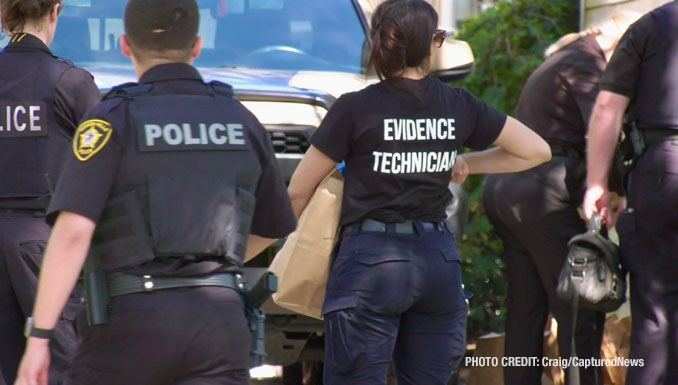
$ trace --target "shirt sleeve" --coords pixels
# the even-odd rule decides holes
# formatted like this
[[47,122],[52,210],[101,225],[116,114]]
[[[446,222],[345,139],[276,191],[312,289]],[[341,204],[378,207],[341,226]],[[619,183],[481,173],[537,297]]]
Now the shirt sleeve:
[[83,69],[76,67],[71,67],[64,72],[55,87],[55,111],[59,122],[62,126],[71,129],[73,133],[86,114],[101,102],[101,94],[95,83],[91,74]]
[[351,150],[353,137],[354,126],[352,110],[349,103],[349,99],[348,95],[343,95],[333,104],[317,130],[311,138],[311,144],[334,161],[339,163],[345,160]]
[[655,24],[652,19],[651,14],[647,14],[631,26],[623,36],[614,52],[614,53],[601,78],[600,89],[626,96],[632,98],[635,94],[637,81],[639,76],[641,65],[643,58],[648,56],[648,49],[651,37],[655,34],[654,29]]
[[597,96],[599,92],[599,85],[600,77],[604,67],[599,68],[593,63],[588,62],[574,69],[570,75],[566,77],[560,74],[562,81],[566,84],[570,94],[576,104],[581,116],[583,122],[587,125],[590,120]]
[[255,193],[256,200],[254,214],[251,229],[251,234],[272,239],[285,237],[296,229],[296,219],[293,212],[286,186],[281,175],[273,147],[263,126],[252,115],[251,120],[254,150],[256,151],[262,170]]
[[[68,211],[89,218],[97,224],[107,202],[116,177],[122,153],[122,147],[120,138],[113,127],[109,138],[104,137],[100,139],[103,144],[98,151],[87,160],[82,161],[76,157],[74,147],[72,145],[47,213],[47,221],[50,225],[54,223],[59,212]],[[73,140],[78,141],[80,136],[77,132]]]
[[462,90],[462,95],[466,100],[466,108],[468,121],[473,123],[470,135],[469,135],[463,145],[474,150],[484,150],[495,142],[502,130],[507,120],[507,115],[500,111],[488,105],[465,90]]

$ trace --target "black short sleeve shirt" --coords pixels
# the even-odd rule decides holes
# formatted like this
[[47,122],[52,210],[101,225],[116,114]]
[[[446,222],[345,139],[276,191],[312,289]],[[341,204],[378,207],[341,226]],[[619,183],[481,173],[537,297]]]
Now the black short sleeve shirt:
[[445,208],[449,200],[447,188],[457,153],[464,147],[479,150],[484,149],[496,140],[506,121],[506,115],[492,108],[463,89],[451,88],[436,79],[428,77],[420,80],[401,79],[385,81],[339,98],[332,107],[311,140],[312,145],[337,162],[346,161],[346,173],[342,214],[342,224],[347,224],[366,218],[389,222],[399,222],[410,219],[426,221],[439,221],[445,219]]
[[638,81],[641,71],[644,57],[649,57],[656,53],[659,48],[658,40],[659,36],[651,12],[642,17],[628,29],[621,39],[602,76],[600,83],[600,89],[633,98],[636,92]]
[[[109,123],[112,131],[105,144],[99,148],[95,154],[85,161],[80,160],[73,151],[66,164],[48,211],[48,221],[53,222],[60,211],[67,211],[82,215],[97,223],[111,195],[128,191],[130,182],[121,176],[124,166],[121,160],[124,151],[134,151],[129,145],[128,135],[135,135],[129,125],[126,102],[118,97],[103,102],[88,114],[86,121],[99,120]],[[241,104],[234,102],[239,114],[244,114],[248,128],[247,132],[261,170],[254,195],[256,199],[251,234],[269,238],[281,238],[295,230],[296,223],[284,182],[279,172],[272,145],[263,126]],[[139,82],[152,86],[152,95],[181,94],[207,94],[206,87],[197,71],[193,67],[183,64],[166,64],[152,68],[143,75]],[[190,263],[183,261],[172,260],[164,262],[155,261],[127,272],[138,274],[171,275],[187,275],[206,274],[224,270],[223,263],[212,262]],[[187,170],[206,166],[200,165],[181,164]],[[179,202],[176,204],[199,204],[194,202]],[[207,165],[215,168],[219,165]]]
[[585,151],[588,125],[599,89],[599,81],[607,63],[603,52],[594,37],[588,36],[573,42],[551,56],[534,71],[523,88],[516,110],[516,118],[536,132],[551,144],[555,143],[570,146]]

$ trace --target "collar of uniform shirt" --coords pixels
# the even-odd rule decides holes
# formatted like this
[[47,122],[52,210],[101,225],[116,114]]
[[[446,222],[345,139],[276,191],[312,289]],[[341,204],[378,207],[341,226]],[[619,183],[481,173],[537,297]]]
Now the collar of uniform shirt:
[[48,54],[52,55],[51,50],[38,38],[33,35],[26,33],[18,33],[12,37],[9,44],[6,46],[5,51],[9,52],[14,51],[37,50],[42,51]]
[[165,64],[161,64],[148,69],[140,78],[139,83],[152,83],[162,81],[187,80],[195,80],[202,81],[202,78],[199,72],[191,65],[184,63],[169,63]]

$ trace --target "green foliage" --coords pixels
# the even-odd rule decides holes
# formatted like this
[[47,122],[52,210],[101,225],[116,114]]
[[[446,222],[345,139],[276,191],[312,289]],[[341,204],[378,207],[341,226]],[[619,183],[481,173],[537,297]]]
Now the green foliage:
[[[465,23],[456,38],[467,41],[475,53],[475,72],[460,85],[492,106],[509,114],[513,112],[523,86],[528,77],[542,61],[544,50],[562,35],[576,30],[578,23],[578,3],[571,0],[515,0],[511,3],[502,2],[478,17]],[[468,329],[470,339],[491,331],[503,332],[505,314],[506,280],[503,274],[504,267],[501,255],[502,246],[487,218],[484,214],[481,201],[483,176],[469,178],[466,185],[469,192],[470,222],[460,248],[463,259],[463,278],[466,289],[474,293],[471,304]]]

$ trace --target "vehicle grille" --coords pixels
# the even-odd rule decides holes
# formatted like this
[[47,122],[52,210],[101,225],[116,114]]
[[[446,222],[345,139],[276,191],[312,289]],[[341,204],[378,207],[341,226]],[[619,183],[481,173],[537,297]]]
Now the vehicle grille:
[[305,133],[301,132],[269,131],[269,135],[276,153],[291,154],[304,154],[310,145]]

